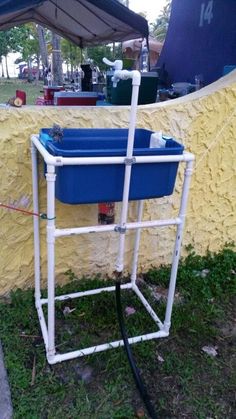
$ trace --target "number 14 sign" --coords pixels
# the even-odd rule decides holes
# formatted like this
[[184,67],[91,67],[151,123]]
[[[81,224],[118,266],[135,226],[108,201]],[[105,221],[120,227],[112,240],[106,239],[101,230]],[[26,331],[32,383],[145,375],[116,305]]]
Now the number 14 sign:
[[210,1],[202,3],[201,6],[200,14],[199,27],[205,26],[203,25],[207,23],[210,24],[213,18],[213,0],[210,0]]

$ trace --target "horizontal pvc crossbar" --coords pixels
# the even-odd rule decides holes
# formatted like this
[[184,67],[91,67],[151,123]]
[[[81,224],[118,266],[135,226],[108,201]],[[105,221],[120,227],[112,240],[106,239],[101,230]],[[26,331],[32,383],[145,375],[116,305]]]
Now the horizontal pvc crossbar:
[[[140,342],[157,338],[166,337],[169,335],[169,331],[164,330],[164,326],[163,324],[136,285],[131,283],[123,284],[121,286],[122,289],[132,289],[136,294],[143,304],[147,311],[155,322],[159,327],[159,331],[146,334],[134,337],[131,337],[128,339],[130,344],[132,344]],[[73,351],[67,353],[52,355],[47,355],[48,363],[53,364],[75,358],[80,357],[102,351],[123,346],[123,340],[119,340],[111,342],[94,346]],[[115,291],[115,285],[110,287],[106,287],[74,293],[57,296],[56,295],[55,300],[63,301],[64,300],[76,298],[98,294],[104,292],[110,292]],[[48,352],[48,332],[42,306],[48,303],[48,299],[44,298],[46,299],[41,299],[36,302],[36,306],[43,337],[46,349]]]
[[[123,340],[119,340],[104,344],[103,344],[87,348],[66,353],[61,354],[57,354],[53,356],[47,356],[49,364],[56,364],[56,363],[92,354],[103,351],[120,347],[124,346]],[[151,340],[157,338],[167,337],[169,334],[168,332],[161,330],[156,332],[138,336],[129,338],[128,340],[130,344]]]
[[[55,301],[59,300],[60,301],[65,301],[63,300],[78,298],[91,295],[99,294],[103,292],[110,292],[115,291],[115,286],[109,286],[111,287],[107,287],[95,289],[68,294],[57,296],[55,297]],[[129,284],[122,284],[121,287],[123,289],[131,289],[132,287],[132,283],[127,283]],[[46,297],[45,299],[41,299],[40,301],[42,305],[48,303],[48,299]]]
[[[71,165],[85,165],[124,164],[127,156],[119,157],[72,157],[52,156],[45,148],[40,142],[37,135],[32,135],[31,139],[40,153],[43,157],[45,162],[50,165],[56,166]],[[159,163],[180,162],[184,161],[186,162],[195,160],[193,153],[183,152],[183,154],[177,155],[148,156],[135,156],[135,163]]]
[[[108,225],[91,226],[71,228],[59,229],[55,229],[54,234],[55,237],[69,236],[74,235],[92,233],[106,232],[113,231],[119,231],[119,226],[115,224]],[[128,230],[140,228],[144,228],[161,227],[181,224],[181,220],[178,216],[177,218],[164,220],[146,221],[134,222],[126,223],[125,227],[127,231]]]

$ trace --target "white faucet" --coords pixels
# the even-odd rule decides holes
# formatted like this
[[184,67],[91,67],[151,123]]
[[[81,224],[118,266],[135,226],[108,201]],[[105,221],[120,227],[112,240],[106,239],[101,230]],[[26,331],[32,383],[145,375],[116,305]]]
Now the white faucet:
[[106,58],[103,58],[103,61],[105,64],[114,68],[114,74],[112,78],[113,86],[113,87],[117,87],[117,84],[120,79],[125,80],[132,78],[132,85],[140,86],[141,80],[141,76],[139,71],[135,70],[131,71],[125,70],[123,70],[123,61],[121,60],[116,60],[112,62]]

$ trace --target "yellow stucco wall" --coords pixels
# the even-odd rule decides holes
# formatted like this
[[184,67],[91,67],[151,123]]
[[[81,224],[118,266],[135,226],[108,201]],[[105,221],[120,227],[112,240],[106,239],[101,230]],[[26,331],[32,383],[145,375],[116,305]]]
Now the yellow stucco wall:
[[[209,249],[216,251],[226,242],[235,240],[236,234],[236,71],[200,91],[176,100],[139,107],[137,123],[138,127],[162,131],[182,141],[186,149],[196,155],[196,169],[193,176],[183,245],[192,244],[198,253],[203,254]],[[29,137],[33,133],[38,133],[41,127],[50,127],[54,122],[66,127],[127,127],[129,117],[129,107],[62,108],[46,107],[26,107],[19,109],[0,109],[0,124],[1,128],[0,141],[0,202],[32,209],[31,166]],[[13,288],[33,286],[33,238],[32,217],[0,208],[0,294],[6,293]],[[56,270],[58,282],[65,281],[64,271],[71,268],[77,275],[102,273],[112,275],[118,246],[118,235],[114,233],[61,238],[57,241],[56,252]],[[144,230],[142,235],[139,264],[139,270],[145,270],[152,265],[170,262],[174,236],[173,228]],[[97,223],[97,205],[69,206],[56,202],[57,227],[73,227],[81,225],[93,225]],[[158,200],[153,200],[145,202],[145,219],[156,217],[170,217],[178,206],[181,172],[175,194],[169,197]],[[41,220],[42,244],[42,277],[45,285],[46,270],[45,221]],[[133,232],[128,235],[126,246],[126,258],[125,269],[129,270],[132,254]],[[41,211],[46,212],[45,185],[41,164],[40,175],[40,193]],[[135,204],[131,203],[129,214],[131,220],[135,218]],[[115,208],[119,213],[119,204]]]

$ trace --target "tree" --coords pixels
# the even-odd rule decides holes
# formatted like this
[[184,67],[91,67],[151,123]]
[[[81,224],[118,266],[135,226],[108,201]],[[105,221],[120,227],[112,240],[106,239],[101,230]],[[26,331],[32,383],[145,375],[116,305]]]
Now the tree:
[[8,64],[7,57],[10,52],[17,52],[21,53],[22,60],[27,61],[29,68],[33,67],[31,64],[34,59],[38,61],[39,57],[39,52],[38,43],[35,31],[35,28],[33,24],[27,24],[19,27],[15,27],[0,33],[0,57],[4,56],[6,65],[6,75],[9,79]]
[[42,64],[44,68],[48,68],[49,65],[48,60],[48,54],[46,41],[45,36],[45,30],[42,26],[38,25],[36,25],[37,35],[38,35],[39,47],[40,55],[42,62]]
[[19,47],[19,52],[21,52],[22,60],[27,62],[28,68],[28,81],[31,82],[34,78],[32,72],[33,63],[35,62],[37,64],[38,72],[36,78],[37,76],[37,80],[39,76],[40,56],[40,52],[37,31],[36,26],[34,23],[30,23],[23,26],[26,32],[26,36],[24,40]]
[[[7,42],[7,40],[5,36],[5,32],[0,32],[0,54],[2,70],[2,77],[4,77],[4,71],[3,67],[2,58],[3,56],[6,57],[8,53]],[[8,77],[9,79],[9,75],[8,73]]]
[[69,73],[69,66],[70,68],[70,72],[72,75],[74,71],[79,65],[82,61],[82,57],[83,57],[81,48],[74,44],[68,40],[64,39],[61,40],[61,45],[62,57],[65,62],[67,66],[67,73]]
[[7,57],[10,52],[20,52],[20,51],[22,44],[26,37],[26,33],[25,28],[23,25],[22,27],[18,27],[12,28],[8,30],[0,32],[0,57],[5,57],[6,68],[6,72],[7,78],[9,78],[8,65]]
[[161,42],[164,41],[167,31],[169,23],[171,10],[171,6],[172,0],[167,0],[167,2],[163,9],[161,13],[156,20],[156,22],[151,24],[150,33],[154,36]]
[[55,33],[53,31],[52,34],[52,71],[54,84],[59,85],[61,85],[63,82],[62,61],[61,54],[61,37]]
[[91,47],[87,48],[87,54],[88,58],[92,60],[94,65],[98,66],[101,71],[102,69],[102,71],[107,69],[107,67],[103,62],[103,57],[105,57],[112,61],[116,59],[121,59],[122,55],[121,44],[114,44],[114,49],[113,51],[113,46],[108,46],[110,45],[103,46]]
[[4,69],[2,59],[2,55],[0,58],[1,72],[1,77],[2,77],[6,76],[4,74]]

